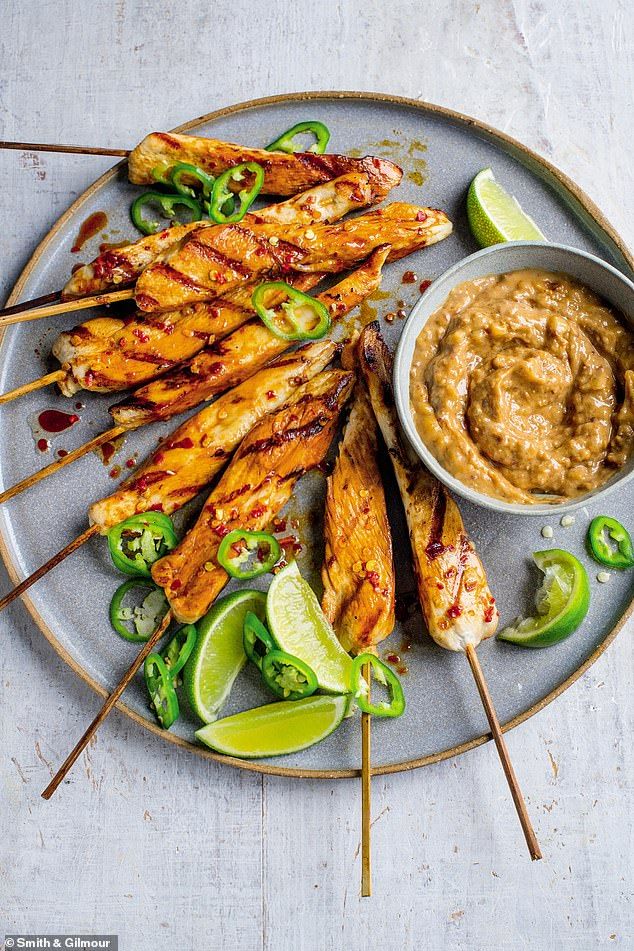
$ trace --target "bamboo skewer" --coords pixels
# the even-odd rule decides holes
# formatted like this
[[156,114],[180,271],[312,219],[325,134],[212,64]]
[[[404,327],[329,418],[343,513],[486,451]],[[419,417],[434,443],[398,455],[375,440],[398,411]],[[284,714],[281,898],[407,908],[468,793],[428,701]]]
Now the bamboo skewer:
[[169,609],[161,623],[144,645],[132,664],[113,691],[107,698],[99,712],[89,726],[41,795],[43,799],[49,800],[68,773],[80,755],[117,702],[147,657],[152,651],[167,629],[172,619],[172,614]]
[[[0,312],[0,328],[18,323],[72,312],[133,299],[135,293],[133,287],[122,290],[99,294],[73,300],[59,302],[41,307],[32,307],[18,312],[11,308]],[[32,304],[35,302],[25,302],[25,304]]]
[[481,698],[494,740],[511,793],[532,860],[538,860],[543,857],[535,834],[517,778],[514,771],[500,725],[487,684],[474,647],[469,644],[464,648],[470,666]]
[[68,557],[99,532],[98,526],[92,525],[39,568],[20,583],[11,591],[0,600],[0,612],[45,575]]
[[37,298],[15,304],[0,310],[0,315],[9,316],[7,315],[19,313],[25,310],[34,308],[53,303],[60,300],[61,291],[55,291]]
[[4,394],[0,395],[0,405],[7,403],[29,393],[48,386],[65,379],[67,373],[63,370],[59,369],[28,383],[18,387]]
[[0,149],[63,153],[125,157],[129,156],[130,150],[70,145],[32,143],[5,141],[0,141]]
[[[362,872],[361,883],[361,897],[370,897],[372,893],[371,858],[371,715],[362,712],[361,723],[362,745],[362,759],[361,780],[362,802],[361,853]],[[368,687],[368,701],[370,697],[370,687],[371,679],[370,664],[365,664],[363,671]]]
[[[120,425],[107,430],[71,452],[34,473],[26,477],[0,494],[0,505],[51,475],[102,445],[115,439],[119,436],[128,431],[126,427]],[[2,605],[0,601],[0,611]]]

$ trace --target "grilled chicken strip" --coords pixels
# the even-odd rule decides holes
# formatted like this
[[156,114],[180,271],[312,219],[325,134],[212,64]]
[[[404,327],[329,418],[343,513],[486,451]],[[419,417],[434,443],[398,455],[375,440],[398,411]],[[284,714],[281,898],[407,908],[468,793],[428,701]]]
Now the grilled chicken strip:
[[357,654],[371,649],[391,633],[395,622],[394,608],[395,584],[390,526],[388,521],[384,491],[377,462],[378,444],[378,428],[363,382],[359,381],[355,387],[352,407],[332,475],[328,477],[324,525],[325,553],[322,571],[323,587],[322,607],[345,650]]
[[[147,266],[160,259],[176,244],[193,232],[210,227],[209,220],[204,220],[182,225],[177,225],[118,248],[106,250],[92,262],[81,267],[70,278],[62,292],[62,300],[96,294],[133,283]],[[367,172],[360,171],[342,175],[283,202],[268,206],[246,216],[243,220],[250,224],[265,223],[276,224],[282,227],[295,223],[309,226],[313,223],[324,221],[335,222],[351,211],[359,210],[382,200],[386,192],[376,188],[375,178]]]
[[313,186],[350,172],[366,173],[372,178],[374,189],[384,195],[402,179],[402,170],[392,162],[374,157],[354,158],[345,155],[329,154],[269,152],[263,149],[252,148],[207,138],[171,133],[154,132],[148,135],[128,156],[129,180],[135,184],[156,184],[151,171],[158,165],[173,165],[181,161],[198,166],[215,177],[230,168],[245,162],[257,162],[264,170],[262,193],[282,196],[295,194]]
[[[110,409],[111,414],[118,424],[133,428],[157,420],[170,418],[179,413],[189,410],[243,380],[288,349],[288,342],[277,337],[258,319],[246,324],[213,346],[204,350],[171,373],[150,383]],[[380,247],[357,270],[317,297],[328,309],[334,321],[356,306],[380,286],[382,266],[389,252],[389,247]]]
[[439,646],[454,651],[463,651],[468,643],[474,647],[495,633],[499,617],[483,566],[465,530],[458,506],[446,490],[418,461],[414,461],[400,431],[395,411],[392,388],[392,358],[380,334],[378,323],[374,322],[366,327],[361,336],[360,359],[372,406],[390,455],[402,497],[409,530],[420,603],[429,633]]
[[329,341],[319,341],[300,349],[257,373],[182,424],[159,447],[147,462],[143,465],[112,494],[92,505],[89,511],[90,523],[98,525],[103,535],[111,527],[138,512],[159,511],[169,515],[183,506],[202,490],[224,466],[234,449],[260,419],[284,405],[291,403],[304,384],[328,365],[337,350],[336,345]]
[[188,236],[161,261],[150,266],[139,276],[135,291],[137,305],[141,310],[151,312],[177,309],[187,304],[224,295],[237,286],[265,274],[275,276],[293,271],[306,272],[323,271],[336,273],[354,266],[382,244],[391,244],[389,259],[393,260],[441,240],[451,232],[452,226],[443,212],[402,203],[392,204],[338,224],[317,223],[310,228],[291,226],[280,229],[276,224],[232,224],[201,229]]
[[229,466],[208,499],[195,525],[177,548],[153,565],[152,577],[165,591],[175,617],[182,622],[195,622],[206,612],[228,580],[227,574],[217,563],[218,548],[223,537],[234,529],[264,530],[288,501],[299,478],[322,461],[329,447],[340,412],[352,389],[354,374],[343,371],[327,371],[316,376],[304,386],[294,402],[261,420],[245,438]]
[[[117,392],[149,382],[223,338],[256,315],[250,300],[256,284],[252,283],[236,288],[229,296],[208,302],[190,305],[177,311],[153,315],[138,314],[133,318],[123,319],[107,316],[95,318],[59,335],[51,349],[68,375],[57,384],[64,395],[70,396],[82,389],[94,392]],[[313,288],[322,279],[323,274],[290,275],[287,282],[305,292]]]

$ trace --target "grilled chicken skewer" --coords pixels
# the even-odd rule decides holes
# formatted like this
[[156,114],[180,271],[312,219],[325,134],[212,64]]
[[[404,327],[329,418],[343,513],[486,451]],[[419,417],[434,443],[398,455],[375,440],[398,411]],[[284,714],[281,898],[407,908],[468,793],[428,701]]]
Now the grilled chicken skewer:
[[[181,162],[195,165],[215,177],[228,169],[245,162],[257,162],[265,171],[262,193],[281,196],[292,195],[350,172],[364,173],[371,177],[376,191],[383,194],[400,181],[403,172],[390,161],[372,156],[357,158],[339,154],[289,153],[253,148],[208,138],[172,133],[155,132],[148,135],[128,156],[129,179],[134,184],[156,184],[152,170],[162,165],[169,167]],[[236,190],[241,186],[236,182]]]
[[266,417],[253,428],[240,447],[228,468],[208,499],[197,522],[177,548],[155,563],[152,569],[152,578],[164,589],[174,616],[181,622],[195,622],[207,611],[228,580],[227,573],[217,564],[216,555],[223,537],[236,528],[252,531],[264,530],[288,501],[299,478],[322,461],[329,447],[340,412],[350,394],[354,379],[353,374],[345,371],[327,371],[318,375],[304,385],[292,404]]
[[395,583],[391,535],[383,487],[377,462],[378,450],[378,428],[363,382],[359,381],[355,387],[352,406],[332,474],[327,481],[324,528],[325,552],[322,573],[323,588],[322,608],[346,651],[356,654],[370,650],[391,633],[394,627]]
[[[267,525],[288,500],[297,481],[303,473],[320,463],[326,454],[341,409],[352,387],[352,374],[334,371],[321,374],[305,385],[297,406],[284,407],[257,425],[245,439],[223,478],[210,497],[198,523],[175,552],[189,546],[194,562],[187,562],[189,595],[189,603],[181,596],[172,595],[183,613],[197,622],[229,579],[226,573],[215,563],[203,559],[215,557],[220,542],[219,523],[213,516],[220,504],[231,506],[224,524],[256,529]],[[51,797],[143,663],[163,635],[176,612],[170,609],[128,670],[42,794],[46,800]],[[153,571],[170,576],[170,566],[165,558],[155,564]],[[196,540],[193,546],[187,542],[193,534]]]
[[226,294],[236,286],[265,274],[276,276],[291,271],[336,273],[355,266],[381,244],[391,244],[390,261],[443,239],[453,228],[443,212],[402,203],[393,203],[385,207],[336,224],[318,223],[308,229],[292,226],[283,229],[267,223],[251,225],[242,223],[202,228],[187,237],[161,261],[147,267],[140,276],[135,287],[136,304],[142,311],[155,312],[171,310]]
[[420,604],[429,634],[439,646],[452,651],[461,651],[466,654],[481,696],[532,859],[541,859],[541,854],[475,650],[480,642],[494,634],[499,617],[482,564],[465,530],[457,504],[445,489],[419,462],[412,459],[411,450],[404,442],[397,422],[392,389],[392,358],[380,334],[377,322],[367,326],[361,336],[360,361],[372,405],[391,459],[401,494],[408,524]]
[[[322,607],[345,650],[356,654],[371,650],[393,631],[395,620],[394,606],[395,588],[391,533],[382,481],[377,462],[378,450],[378,428],[363,380],[359,380],[355,387],[352,406],[332,474],[328,477],[324,525],[325,551],[322,573],[323,588]],[[361,858],[362,865],[361,894],[366,897],[371,895],[371,724],[369,715],[363,712],[361,721],[362,737],[361,789],[362,793]],[[343,363],[347,365],[354,362],[355,352],[346,347]],[[369,685],[370,674],[367,664],[364,673]]]
[[[0,504],[48,477],[104,443],[112,440],[124,433],[150,423],[169,419],[178,414],[194,408],[247,379],[254,373],[288,349],[288,343],[273,335],[258,319],[245,325],[211,348],[205,350],[170,374],[142,387],[126,400],[110,409],[115,426],[87,443],[0,493]],[[333,320],[337,320],[375,291],[380,285],[381,269],[389,248],[378,248],[376,252],[354,272],[317,298],[328,308]]]
[[261,418],[284,405],[289,405],[297,398],[300,388],[329,364],[338,349],[334,343],[326,339],[298,349],[258,372],[185,421],[168,438],[163,440],[149,459],[111,495],[93,504],[89,510],[89,522],[98,526],[101,534],[132,515],[149,511],[159,511],[169,515],[182,507],[199,493],[224,466],[235,448]]

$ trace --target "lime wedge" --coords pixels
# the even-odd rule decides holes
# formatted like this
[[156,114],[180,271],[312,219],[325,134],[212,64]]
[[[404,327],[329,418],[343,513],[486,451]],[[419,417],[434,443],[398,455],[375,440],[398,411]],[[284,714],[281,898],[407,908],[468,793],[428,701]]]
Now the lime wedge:
[[275,576],[268,590],[266,606],[269,628],[273,637],[281,649],[299,658],[311,667],[316,675],[320,688],[332,693],[349,693],[350,689],[352,663],[351,659],[341,646],[332,627],[323,613],[316,597],[308,583],[303,579],[295,562],[292,562]]
[[515,198],[507,193],[496,181],[491,168],[485,168],[476,175],[469,188],[467,199],[467,214],[472,233],[479,245],[485,247],[508,241],[521,240],[544,241],[545,237],[534,222],[523,210]]
[[534,553],[533,557],[537,566],[544,574],[543,582],[536,593],[535,600],[537,614],[532,617],[517,619],[497,635],[499,639],[523,646],[540,648],[555,644],[572,634],[579,626],[588,612],[590,601],[589,581],[585,568],[573,555],[559,548]]
[[348,698],[344,696],[317,696],[294,701],[284,701],[270,704],[218,720],[198,730],[195,734],[199,740],[218,752],[243,758],[256,758],[283,755],[300,751],[322,740],[329,735],[340,725],[347,708]]
[[229,694],[236,677],[246,662],[242,639],[244,618],[248,611],[253,611],[262,621],[266,614],[266,596],[262,592],[245,589],[219,600],[197,624],[198,634],[195,648],[184,670],[184,684],[186,693],[192,708],[204,723],[209,723],[216,719],[219,711]]

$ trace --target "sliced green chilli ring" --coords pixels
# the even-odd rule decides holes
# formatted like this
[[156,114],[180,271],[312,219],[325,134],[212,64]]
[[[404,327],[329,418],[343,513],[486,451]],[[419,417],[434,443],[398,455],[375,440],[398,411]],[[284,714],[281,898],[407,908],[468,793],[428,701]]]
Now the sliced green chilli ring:
[[[321,339],[328,333],[331,325],[330,315],[325,305],[317,299],[298,290],[285,282],[277,281],[260,284],[252,293],[252,304],[261,320],[273,334],[281,339],[289,341],[301,341]],[[282,294],[287,299],[273,309],[267,305],[267,297],[273,293],[277,300]]]
[[[137,619],[134,615],[134,610],[124,608],[124,601],[129,592],[135,589],[147,590],[151,594],[162,590],[149,578],[137,577],[124,582],[116,589],[110,603],[109,612],[110,623],[115,631],[125,640],[136,643],[147,642],[160,619],[158,616],[148,617],[148,633],[139,633],[137,625]],[[134,624],[135,630],[131,630],[126,626],[125,621],[130,621]],[[164,606],[167,610],[167,601],[163,595]]]
[[[283,133],[275,140],[266,147],[266,151],[281,151],[289,154],[306,151],[321,154],[325,153],[330,137],[330,130],[321,122],[314,119],[297,123]],[[293,141],[301,134],[312,134],[316,140],[307,150]]]
[[156,512],[148,512],[142,514],[134,515],[109,529],[107,537],[110,554],[115,567],[125,574],[143,577],[150,577],[152,564],[177,546],[178,539],[171,519],[162,513]]
[[144,670],[144,675],[151,705],[161,726],[165,729],[169,729],[178,718],[180,712],[178,699],[174,687],[171,673],[166,666],[162,656],[156,653],[152,653],[145,659]]
[[[353,661],[351,679],[353,695],[360,709],[365,713],[380,717],[400,717],[405,711],[405,701],[404,692],[400,680],[391,668],[385,664],[374,654],[365,653],[356,656]],[[371,673],[379,674],[378,679],[387,686],[389,693],[389,701],[381,701],[373,704],[368,698],[368,685],[363,677],[363,668],[367,663],[370,667]]]
[[[264,169],[257,162],[245,162],[225,171],[215,180],[209,204],[209,214],[212,220],[219,224],[236,223],[242,220],[260,192],[264,183]],[[227,203],[236,200],[236,191],[230,187],[231,183],[242,181],[248,174],[254,177],[251,186],[237,191],[237,210],[234,203],[229,210]]]
[[130,209],[130,216],[135,227],[145,235],[152,235],[163,229],[165,225],[160,222],[153,222],[147,219],[144,214],[145,208],[151,206],[158,207],[161,211],[163,216],[173,222],[177,221],[176,208],[180,206],[187,208],[191,213],[189,221],[196,221],[201,220],[203,216],[202,207],[196,199],[184,194],[168,194],[156,191],[147,191],[138,196],[133,202]]

